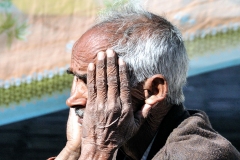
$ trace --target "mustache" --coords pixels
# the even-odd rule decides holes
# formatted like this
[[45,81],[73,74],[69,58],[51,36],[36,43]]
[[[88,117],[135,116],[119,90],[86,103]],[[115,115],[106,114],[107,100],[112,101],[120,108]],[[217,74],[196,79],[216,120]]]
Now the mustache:
[[80,117],[81,118],[83,118],[84,114],[84,109],[82,108],[76,108],[75,111],[76,115]]

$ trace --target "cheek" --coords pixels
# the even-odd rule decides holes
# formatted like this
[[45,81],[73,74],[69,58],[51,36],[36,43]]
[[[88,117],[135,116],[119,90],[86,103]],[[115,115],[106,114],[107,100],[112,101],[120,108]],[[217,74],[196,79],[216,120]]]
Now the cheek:
[[136,89],[132,89],[131,92],[132,101],[133,107],[134,112],[140,110],[141,110],[142,106],[146,103],[145,102],[144,92],[140,92],[142,91]]
[[76,82],[77,80],[75,76],[73,79],[73,81],[70,94],[73,95],[74,91],[75,93],[77,83]]
[[142,106],[145,104],[145,100],[143,99],[139,99],[133,96],[132,97],[132,101],[133,111],[136,112],[136,111],[141,110]]
[[78,79],[75,77],[74,78],[71,90],[71,96],[74,96],[87,98],[88,94],[87,86],[86,85],[83,81]]
[[131,94],[132,98],[138,101],[140,101],[145,100],[144,91],[142,90],[135,89],[131,89]]
[[78,85],[77,86],[77,92],[86,98],[88,97],[88,90],[86,84],[83,82],[82,82]]

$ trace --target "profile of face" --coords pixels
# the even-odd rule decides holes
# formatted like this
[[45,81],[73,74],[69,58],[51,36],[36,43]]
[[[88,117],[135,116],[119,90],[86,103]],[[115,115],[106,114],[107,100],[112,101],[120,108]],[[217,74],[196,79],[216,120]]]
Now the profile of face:
[[[71,64],[69,70],[68,68],[68,73],[73,74],[74,78],[72,86],[71,93],[70,97],[67,99],[66,104],[71,108],[75,108],[76,112],[76,113],[79,117],[78,121],[81,125],[83,119],[84,107],[85,109],[88,97],[88,89],[86,83],[86,79],[88,64],[90,63],[94,63],[96,62],[97,54],[101,51],[105,51],[110,47],[107,41],[107,35],[103,34],[100,29],[96,28],[92,28],[82,35],[78,41],[74,44],[71,60]],[[143,90],[134,88],[136,89],[131,90],[132,93],[133,91],[135,96],[132,96],[132,100],[134,104],[138,103],[140,109],[144,102],[144,97]],[[140,98],[142,100],[139,102]]]

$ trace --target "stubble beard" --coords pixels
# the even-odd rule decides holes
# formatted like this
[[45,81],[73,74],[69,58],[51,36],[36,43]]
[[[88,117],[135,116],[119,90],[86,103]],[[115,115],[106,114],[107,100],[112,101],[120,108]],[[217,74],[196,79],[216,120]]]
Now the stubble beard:
[[84,109],[82,108],[76,108],[75,111],[76,115],[81,118],[83,118],[84,114]]

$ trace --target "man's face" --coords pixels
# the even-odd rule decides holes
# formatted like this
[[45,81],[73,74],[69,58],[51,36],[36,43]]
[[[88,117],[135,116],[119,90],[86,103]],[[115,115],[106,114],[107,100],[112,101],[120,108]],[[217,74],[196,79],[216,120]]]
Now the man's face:
[[[97,53],[101,51],[105,51],[110,47],[108,44],[107,40],[107,36],[102,34],[102,33],[99,29],[95,29],[93,28],[86,32],[75,44],[73,48],[73,51],[71,59],[71,67],[69,68],[68,73],[73,74],[74,78],[72,86],[71,93],[70,97],[67,99],[66,103],[69,107],[74,108],[76,109],[76,113],[79,117],[79,123],[82,123],[83,114],[84,112],[83,111],[86,105],[88,96],[88,91],[86,83],[87,68],[89,63],[95,63],[96,61]],[[143,90],[139,89],[132,89],[131,91],[133,96],[132,97],[133,105],[135,110],[140,107],[144,104],[144,97]],[[141,88],[141,86],[137,88]]]
[[87,101],[88,96],[88,92],[87,88],[86,81],[87,70],[88,64],[92,62],[95,63],[97,54],[98,52],[103,51],[107,49],[106,43],[105,36],[100,33],[97,29],[91,29],[81,36],[81,37],[75,44],[73,48],[71,60],[71,65],[69,69],[68,68],[68,73],[73,74],[74,76],[70,97],[67,99],[66,103],[69,107],[74,108],[76,109],[76,113],[79,117],[79,123],[82,123],[83,113],[83,109],[85,108]]

